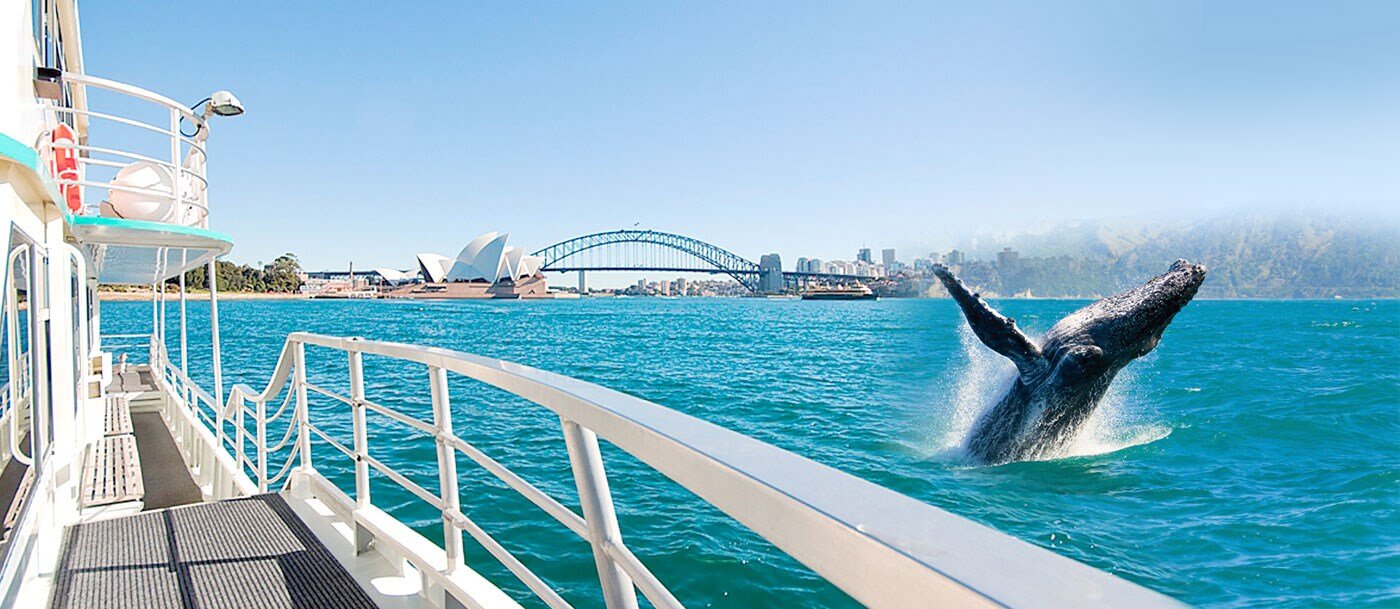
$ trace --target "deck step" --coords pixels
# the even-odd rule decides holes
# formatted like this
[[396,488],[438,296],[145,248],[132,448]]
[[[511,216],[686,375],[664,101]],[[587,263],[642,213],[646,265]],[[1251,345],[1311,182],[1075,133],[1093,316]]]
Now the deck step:
[[133,434],[103,437],[89,446],[83,474],[81,497],[81,507],[89,507],[143,500],[144,490],[136,441]]
[[133,429],[131,417],[130,404],[125,396],[114,395],[107,398],[105,411],[104,426],[106,436],[116,436],[133,434]]

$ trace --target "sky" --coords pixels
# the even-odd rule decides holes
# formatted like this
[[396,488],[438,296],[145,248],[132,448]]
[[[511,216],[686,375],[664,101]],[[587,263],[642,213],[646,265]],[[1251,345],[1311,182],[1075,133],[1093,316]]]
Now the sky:
[[1400,209],[1400,2],[1185,2],[422,2],[81,2],[86,72],[144,87],[192,104],[218,88],[236,92],[248,113],[213,124],[209,166],[212,228],[234,235],[233,261],[257,263],[291,251],[309,268],[413,267],[417,252],[455,253],[474,236],[495,229],[529,251],[575,236],[636,225],[696,237],[751,259],[777,251],[789,267],[798,256],[851,260],[859,247],[897,247],[903,259],[975,231],[1105,217],[1198,218],[1230,210],[1296,206],[1397,217]]

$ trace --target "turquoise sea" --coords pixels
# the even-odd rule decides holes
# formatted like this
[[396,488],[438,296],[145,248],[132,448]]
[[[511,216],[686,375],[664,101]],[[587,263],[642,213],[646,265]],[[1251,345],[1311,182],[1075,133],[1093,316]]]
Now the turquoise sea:
[[[302,330],[440,346],[512,360],[618,389],[761,439],[1197,605],[1220,607],[1400,606],[1400,301],[1197,301],[1182,311],[1155,352],[1126,369],[1085,436],[1061,459],[987,467],[966,463],[957,448],[973,418],[994,396],[1010,367],[974,341],[952,301],[805,302],[752,299],[600,299],[522,302],[328,301],[229,301],[221,304],[225,379],[262,389],[287,332]],[[693,607],[847,607],[856,603],[766,543],[627,455],[604,448],[625,541],[684,602]],[[456,427],[461,435],[569,505],[576,505],[558,420],[543,409],[458,378],[451,382]],[[577,605],[594,605],[598,587],[587,545],[462,458],[463,510]],[[371,453],[431,489],[437,489],[433,444],[388,419],[372,419]],[[366,378],[369,398],[428,418],[426,371],[370,358]],[[374,501],[433,539],[442,538],[437,513],[414,497],[376,476]],[[1031,331],[1042,331],[1083,302],[1016,300],[997,305]],[[102,304],[104,333],[149,332],[150,304],[111,302]],[[191,303],[190,368],[196,379],[210,383],[206,303]],[[348,444],[350,418],[343,404],[313,396],[312,420]],[[312,379],[341,392],[346,386],[344,357],[308,350]],[[469,539],[469,564],[523,600],[524,588]],[[351,492],[350,463],[322,442],[314,450],[316,466]]]

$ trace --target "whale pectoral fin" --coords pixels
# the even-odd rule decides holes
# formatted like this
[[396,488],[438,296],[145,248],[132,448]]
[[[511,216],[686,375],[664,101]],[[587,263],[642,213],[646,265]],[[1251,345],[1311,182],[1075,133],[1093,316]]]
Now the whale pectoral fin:
[[1038,346],[1015,326],[1015,320],[1002,315],[981,299],[979,295],[970,292],[960,279],[942,264],[934,266],[934,272],[960,307],[978,339],[989,348],[1012,360],[1022,374],[1042,371],[1047,365]]

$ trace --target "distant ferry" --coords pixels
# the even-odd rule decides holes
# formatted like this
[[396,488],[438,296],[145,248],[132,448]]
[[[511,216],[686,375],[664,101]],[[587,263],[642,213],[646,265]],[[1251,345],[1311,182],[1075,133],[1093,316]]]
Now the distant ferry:
[[801,298],[805,300],[877,300],[878,296],[866,286],[862,285],[840,287],[814,288],[802,293]]
[[309,298],[316,299],[374,299],[379,298],[378,292],[374,290],[340,290],[338,291],[329,291],[312,294]]

